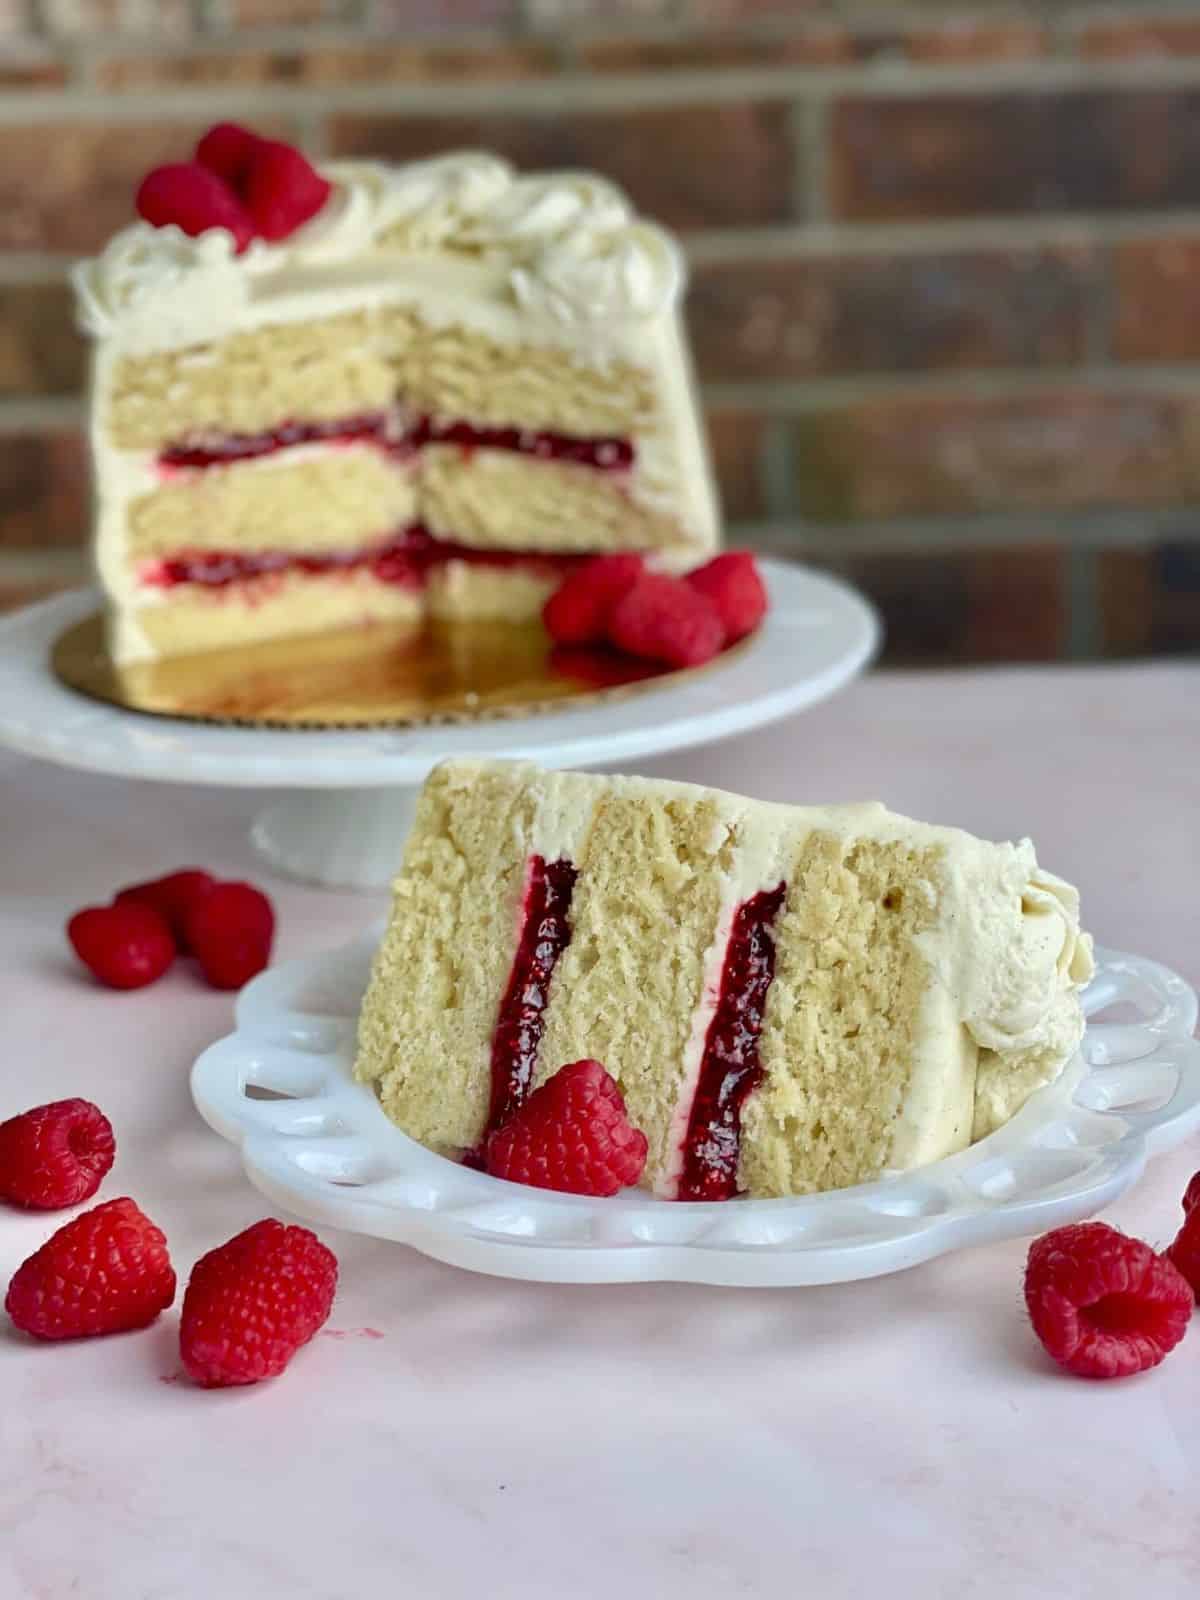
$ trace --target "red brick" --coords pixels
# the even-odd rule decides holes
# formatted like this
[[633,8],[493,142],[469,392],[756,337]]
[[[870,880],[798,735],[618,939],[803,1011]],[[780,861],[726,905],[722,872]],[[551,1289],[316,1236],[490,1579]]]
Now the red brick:
[[697,267],[687,307],[700,369],[707,379],[793,378],[854,372],[1055,365],[1079,362],[1084,352],[1087,301],[1094,288],[1095,260],[1090,250],[1062,248],[929,256],[899,255],[754,261]]
[[459,117],[340,116],[332,124],[332,148],[340,155],[382,155],[398,159],[427,156],[458,147],[493,148],[524,168],[580,167],[597,169],[623,186],[644,213],[680,229],[744,225],[786,220],[790,213],[791,158],[787,107],[752,104],[674,107],[539,117],[490,115]]
[[763,489],[766,422],[762,415],[746,411],[719,411],[707,416],[707,429],[714,469],[718,482],[724,516],[729,520],[747,520],[762,517],[766,511]]
[[[139,180],[156,164],[185,158],[207,123],[173,124],[156,121],[137,124],[79,123],[10,125],[0,128],[0,249],[34,250],[41,249],[87,252],[97,250],[115,230],[134,219],[133,202]],[[264,132],[284,133],[280,125],[259,123]]]
[[1054,660],[1063,654],[1066,635],[1066,590],[1063,552],[1049,543],[1009,548],[844,556],[828,564],[860,586],[880,611],[885,629],[882,660],[884,665],[945,665],[957,662]]
[[1120,359],[1140,362],[1200,360],[1200,319],[1197,315],[1197,296],[1200,283],[1200,238],[1181,237],[1129,242],[1119,245],[1115,253],[1116,310],[1115,349]]
[[12,549],[83,545],[90,533],[88,470],[82,437],[75,433],[0,435],[0,548]]
[[195,52],[180,56],[128,55],[103,60],[97,67],[97,84],[111,90],[192,84],[409,82],[522,79],[550,72],[557,66],[555,54],[545,43],[504,44],[487,47],[436,44],[403,46],[377,42],[360,46],[327,46],[279,50],[244,47],[233,50]]
[[859,98],[846,100],[833,109],[831,199],[836,216],[873,220],[1070,210],[1154,209],[1200,202],[1200,91],[1157,92],[1147,91]]
[[189,0],[41,0],[41,14],[45,28],[51,33],[68,36],[121,31],[181,34],[191,32],[193,17]]
[[950,18],[938,28],[916,28],[905,41],[904,53],[909,59],[934,64],[955,64],[1029,60],[1045,55],[1051,46],[1048,31],[1030,22],[1013,20],[993,22],[977,18]]
[[1200,488],[1200,395],[1085,392],[989,397],[964,392],[956,395],[908,396],[869,401],[797,420],[797,497],[804,513],[821,520],[882,519],[928,515],[949,516],[1021,508],[1167,504],[1195,499]]
[[83,341],[75,328],[73,294],[66,283],[40,283],[23,285],[0,285],[0,395],[53,395],[73,392],[82,384],[85,362]]
[[1145,20],[1134,18],[1095,21],[1084,26],[1079,37],[1079,50],[1084,56],[1095,59],[1167,58],[1200,54],[1200,20],[1193,17],[1165,17]]
[[374,0],[368,6],[368,16],[372,27],[382,32],[395,32],[405,35],[422,32],[443,33],[455,30],[477,30],[509,26],[516,21],[519,13],[518,0]]
[[578,48],[581,64],[595,71],[627,73],[685,69],[711,69],[767,65],[816,66],[846,63],[855,59],[853,40],[842,26],[814,25],[788,31],[787,36],[719,32],[663,37],[607,37],[583,41]]
[[553,30],[597,23],[613,27],[629,22],[652,22],[673,19],[677,0],[524,0],[524,16],[532,27]]
[[341,20],[353,14],[352,0],[230,0],[228,8],[230,22],[236,27],[287,26],[327,20]]
[[1194,655],[1200,651],[1200,543],[1167,543],[1151,549],[1102,551],[1097,556],[1099,604],[1103,653],[1120,656],[1174,654]]

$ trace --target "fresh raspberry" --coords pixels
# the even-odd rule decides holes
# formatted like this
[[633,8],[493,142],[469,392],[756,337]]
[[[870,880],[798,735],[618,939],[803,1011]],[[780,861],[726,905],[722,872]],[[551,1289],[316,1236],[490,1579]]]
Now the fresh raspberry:
[[140,988],[157,980],[167,971],[176,956],[176,945],[168,925],[160,914],[148,906],[137,902],[127,902],[106,907],[87,908],[75,914],[67,924],[67,935],[76,953],[97,979],[110,987],[125,990]]
[[206,1388],[250,1384],[282,1373],[297,1350],[313,1337],[328,1318],[336,1289],[338,1268],[335,1256],[310,1230],[265,1218],[201,1258],[194,1267],[183,1300],[180,1339],[183,1366],[194,1381]]
[[114,1163],[115,1143],[111,1124],[95,1104],[83,1099],[71,1098],[42,1105],[0,1123],[0,1198],[23,1208],[50,1210],[71,1206],[91,1198]]
[[215,125],[206,132],[197,145],[194,160],[222,179],[239,194],[247,177],[254,154],[262,140],[251,131],[234,123],[223,122]]
[[253,153],[244,188],[245,200],[257,232],[268,241],[283,240],[320,210],[331,192],[331,186],[312,166],[300,151],[286,144],[273,141],[260,141]]
[[211,891],[216,881],[209,872],[197,868],[186,868],[160,878],[132,885],[120,891],[116,897],[117,905],[132,902],[150,906],[168,923],[180,953],[190,953],[186,931],[187,920],[194,905]]
[[1164,1253],[1190,1285],[1195,1295],[1200,1296],[1200,1209],[1194,1203],[1175,1239]]
[[40,1339],[58,1340],[114,1333],[147,1326],[174,1301],[176,1282],[163,1234],[128,1197],[102,1204],[70,1220],[18,1268],[9,1285],[5,1307],[16,1326]]
[[544,625],[552,640],[561,645],[603,644],[607,639],[609,622],[616,605],[644,573],[644,559],[634,552],[595,557],[568,574],[546,603],[542,613]]
[[1070,1372],[1083,1377],[1112,1378],[1133,1375],[1158,1365],[1186,1333],[1193,1307],[1193,1291],[1172,1262],[1141,1241],[1129,1237],[1098,1221],[1057,1228],[1035,1241],[1029,1251],[1025,1275],[1025,1300],[1034,1330],[1049,1354]]
[[140,185],[136,199],[136,209],[141,217],[156,226],[177,225],[188,235],[196,236],[211,228],[225,228],[233,235],[238,253],[245,249],[254,235],[254,223],[238,196],[223,179],[197,162],[161,166],[151,171]]
[[597,1060],[582,1060],[566,1065],[530,1095],[521,1108],[487,1140],[486,1168],[491,1175],[538,1188],[607,1197],[638,1181],[644,1168],[648,1149],[647,1137],[628,1122],[623,1098],[617,1084]]
[[239,989],[269,963],[275,920],[271,902],[261,891],[244,882],[219,882],[193,905],[186,921],[187,944],[198,958],[205,978],[215,989]]
[[725,637],[722,622],[711,602],[681,578],[648,574],[641,577],[615,606],[610,621],[609,634],[612,644],[634,656],[660,661],[677,668],[701,665],[719,654]]
[[1200,1170],[1192,1176],[1183,1197],[1182,1204],[1185,1215],[1191,1213],[1200,1203]]
[[711,601],[721,619],[724,629],[726,646],[750,634],[762,620],[768,608],[767,595],[753,555],[744,551],[729,551],[718,556],[687,574],[686,582]]

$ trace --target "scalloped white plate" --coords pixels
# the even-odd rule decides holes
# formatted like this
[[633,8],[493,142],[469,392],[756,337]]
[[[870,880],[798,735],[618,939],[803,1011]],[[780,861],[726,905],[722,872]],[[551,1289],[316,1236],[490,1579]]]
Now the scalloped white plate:
[[270,1199],[314,1223],[398,1241],[463,1268],[515,1278],[579,1283],[666,1280],[771,1288],[845,1281],[893,1272],[968,1244],[1033,1233],[1096,1213],[1139,1178],[1147,1159],[1200,1127],[1200,1044],[1194,1038],[1198,997],[1183,980],[1155,962],[1099,950],[1097,975],[1083,997],[1089,1023],[1080,1053],[1055,1084],[1037,1093],[1008,1125],[971,1148],[936,1164],[872,1184],[800,1198],[704,1203],[662,1202],[637,1189],[607,1200],[558,1194],[503,1182],[441,1158],[410,1139],[386,1119],[372,1091],[351,1078],[355,1025],[379,931],[343,949],[269,969],[238,997],[236,1032],[208,1049],[193,1067],[192,1094],[202,1116],[218,1133],[240,1146],[247,1175]]

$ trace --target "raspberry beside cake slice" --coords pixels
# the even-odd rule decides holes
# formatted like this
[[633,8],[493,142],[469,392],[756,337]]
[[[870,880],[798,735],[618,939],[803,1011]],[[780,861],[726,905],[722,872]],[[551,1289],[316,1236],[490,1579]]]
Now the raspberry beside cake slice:
[[[414,164],[332,163],[315,172],[298,153],[229,128],[201,142],[197,161],[157,171],[141,189],[142,217],[73,274],[82,326],[94,341],[90,434],[96,483],[98,568],[111,606],[113,655],[129,661],[341,625],[422,616],[532,618],[560,577],[589,554],[642,550],[672,565],[692,565],[718,543],[717,514],[678,316],[684,275],[678,247],[664,231],[635,217],[622,194],[596,176],[570,173],[520,177],[494,156],[466,153]],[[300,184],[302,222],[288,230],[289,184]]]
[[684,784],[541,771],[521,763],[451,762],[427,781],[360,1020],[357,1076],[377,1088],[385,1112],[412,1137],[450,1157],[472,1157],[492,1130],[565,1062],[599,1059],[620,1085],[630,1120],[650,1141],[644,1182],[665,1198],[698,1199],[789,1195],[841,1187],[943,1158],[997,1127],[1065,1066],[1083,1034],[1078,989],[1091,973],[1090,939],[1079,928],[1076,890],[1039,868],[1031,844],[988,844],[959,831],[905,820],[879,806],[783,807]]

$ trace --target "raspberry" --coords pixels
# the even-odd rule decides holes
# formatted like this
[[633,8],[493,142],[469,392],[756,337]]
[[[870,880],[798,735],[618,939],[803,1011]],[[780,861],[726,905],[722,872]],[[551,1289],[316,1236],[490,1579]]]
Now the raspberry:
[[218,123],[209,129],[198,143],[195,152],[195,160],[240,193],[247,177],[254,153],[262,141],[254,132],[233,123]]
[[1167,1249],[1165,1254],[1179,1272],[1187,1281],[1196,1295],[1200,1295],[1200,1209],[1194,1203],[1187,1215],[1184,1223],[1172,1244]]
[[188,235],[195,236],[213,228],[225,228],[233,235],[238,253],[246,248],[254,235],[254,224],[238,196],[223,179],[197,162],[161,166],[151,171],[140,185],[136,199],[136,208],[140,216],[156,226],[177,225]]
[[754,558],[748,551],[730,551],[722,554],[686,575],[686,582],[710,600],[722,621],[727,646],[751,633],[759,625],[767,610],[767,595]]
[[147,1326],[174,1301],[176,1282],[163,1234],[129,1198],[119,1198],[96,1207],[70,1220],[18,1268],[9,1285],[5,1307],[16,1326],[42,1340],[57,1340],[114,1333]]
[[487,1140],[486,1168],[491,1175],[540,1188],[608,1197],[639,1180],[645,1165],[648,1146],[646,1136],[629,1123],[620,1089],[601,1064],[594,1060],[580,1060],[565,1066],[531,1094],[521,1108]]
[[115,1144],[112,1126],[97,1106],[83,1099],[71,1098],[39,1106],[0,1123],[0,1198],[23,1208],[51,1210],[71,1206],[91,1198],[114,1163]]
[[1124,1235],[1100,1221],[1060,1227],[1037,1239],[1030,1248],[1025,1275],[1025,1300],[1034,1331],[1050,1355],[1070,1372],[1083,1377],[1110,1378],[1129,1376],[1157,1366],[1186,1333],[1193,1306],[1193,1292],[1174,1265],[1143,1242]]
[[316,171],[299,150],[280,142],[260,141],[254,151],[244,185],[245,200],[257,232],[266,239],[276,241],[284,239],[320,210],[331,192],[331,185]]
[[120,891],[116,897],[116,905],[132,902],[150,906],[168,923],[180,953],[190,953],[186,932],[187,919],[193,906],[212,889],[216,881],[211,874],[199,868],[186,868],[160,878],[132,885]]
[[1193,1209],[1200,1205],[1200,1170],[1192,1176],[1183,1197],[1182,1204],[1185,1215],[1190,1213]]
[[282,1373],[297,1350],[310,1340],[328,1318],[335,1292],[338,1272],[336,1257],[309,1230],[266,1218],[202,1257],[195,1265],[184,1296],[180,1334],[182,1363],[193,1380],[206,1388],[253,1383]]
[[609,634],[611,642],[631,655],[664,662],[678,668],[701,665],[719,654],[725,636],[722,623],[712,603],[684,580],[660,575],[644,575],[619,601],[611,616]]
[[187,945],[198,957],[204,977],[215,989],[239,989],[268,964],[273,939],[275,920],[271,902],[260,890],[245,882],[225,882],[214,885],[209,893],[194,903],[186,920]]
[[552,640],[561,645],[603,644],[607,638],[609,621],[617,604],[644,573],[643,557],[631,552],[593,558],[568,574],[546,603],[542,613],[544,625]]
[[140,988],[159,979],[171,965],[176,954],[176,946],[169,927],[158,912],[141,903],[126,902],[106,907],[85,908],[73,916],[67,924],[67,935],[76,953],[98,980],[110,987],[125,990]]

